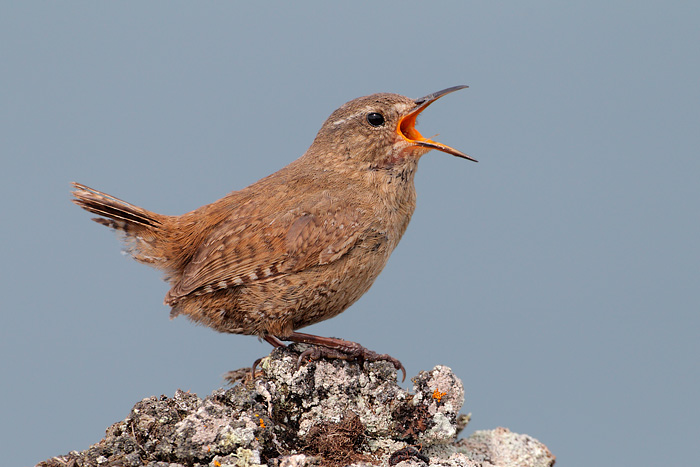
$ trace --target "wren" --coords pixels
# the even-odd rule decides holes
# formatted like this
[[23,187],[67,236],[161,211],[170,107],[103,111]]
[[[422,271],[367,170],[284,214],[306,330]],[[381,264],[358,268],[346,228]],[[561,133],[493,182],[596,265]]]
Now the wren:
[[406,373],[399,361],[387,355],[380,355],[353,342],[296,332],[303,327],[334,317],[348,308],[368,290],[383,269],[409,224],[416,202],[414,179],[419,158],[432,149],[477,162],[467,154],[422,136],[415,128],[417,115],[440,97],[467,86],[455,86],[415,100],[389,92],[360,97],[345,104],[331,114],[304,155],[280,170],[243,189],[181,216],[168,216],[152,212],[75,182],[73,203],[101,217],[92,219],[121,233],[127,250],[136,260],[162,270],[171,287],[163,302],[171,308],[171,318],[181,315],[221,332],[258,336],[274,346],[284,346],[283,341],[301,342],[314,345],[298,358],[349,358],[370,361],[387,360]]

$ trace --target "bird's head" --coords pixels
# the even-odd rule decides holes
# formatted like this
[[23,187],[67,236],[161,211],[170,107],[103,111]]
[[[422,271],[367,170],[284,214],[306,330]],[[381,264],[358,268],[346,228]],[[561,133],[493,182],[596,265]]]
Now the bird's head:
[[320,130],[310,150],[310,155],[319,158],[323,163],[344,162],[344,164],[358,165],[371,169],[388,168],[414,162],[424,154],[433,149],[476,162],[473,158],[451,147],[424,137],[415,127],[417,116],[438,98],[467,86],[454,86],[418,99],[412,99],[397,94],[381,93],[358,98],[345,104],[332,113]]

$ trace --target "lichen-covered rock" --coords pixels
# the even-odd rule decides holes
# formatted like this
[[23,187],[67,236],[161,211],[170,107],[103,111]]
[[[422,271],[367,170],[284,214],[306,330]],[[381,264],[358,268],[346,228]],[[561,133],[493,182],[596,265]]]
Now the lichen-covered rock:
[[465,454],[478,465],[485,467],[495,466],[504,467],[530,466],[537,467],[551,467],[556,459],[544,445],[528,435],[513,433],[506,428],[498,428],[493,430],[477,431],[469,437],[458,441],[455,446],[459,451]]
[[472,437],[456,442],[455,438],[469,418],[458,414],[465,400],[462,382],[447,367],[438,366],[413,378],[413,392],[408,392],[397,385],[395,368],[389,363],[359,363],[340,360],[317,360],[297,367],[298,351],[305,346],[292,346],[275,350],[261,362],[261,374],[229,389],[219,389],[204,399],[178,390],[173,397],[150,397],[136,404],[126,419],[111,426],[102,440],[84,451],[53,458],[38,464],[45,467],[70,466],[170,466],[287,466],[396,465],[402,467],[424,465],[465,466],[551,466],[555,459],[544,446],[531,438],[502,429],[475,433]]

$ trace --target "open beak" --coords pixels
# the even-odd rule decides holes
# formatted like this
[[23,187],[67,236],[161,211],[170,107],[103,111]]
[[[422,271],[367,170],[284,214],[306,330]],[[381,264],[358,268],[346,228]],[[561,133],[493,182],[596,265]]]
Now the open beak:
[[452,87],[436,92],[415,100],[416,107],[400,119],[397,129],[397,132],[406,140],[412,144],[418,146],[437,150],[476,162],[477,160],[455,149],[448,146],[431,140],[424,137],[415,129],[416,117],[431,104],[443,96],[458,90],[469,87],[464,85]]

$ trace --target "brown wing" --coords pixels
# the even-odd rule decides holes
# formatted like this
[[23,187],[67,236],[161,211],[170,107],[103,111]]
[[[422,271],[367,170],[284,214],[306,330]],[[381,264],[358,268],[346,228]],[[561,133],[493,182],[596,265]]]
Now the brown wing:
[[270,280],[283,275],[332,262],[343,256],[358,240],[362,233],[361,212],[356,209],[348,209],[336,203],[329,203],[323,207],[315,205],[311,212],[299,210],[263,217],[252,217],[231,219],[221,224],[198,249],[190,263],[186,266],[182,277],[166,295],[165,303],[172,306],[185,296],[192,293],[210,293],[217,290]]

